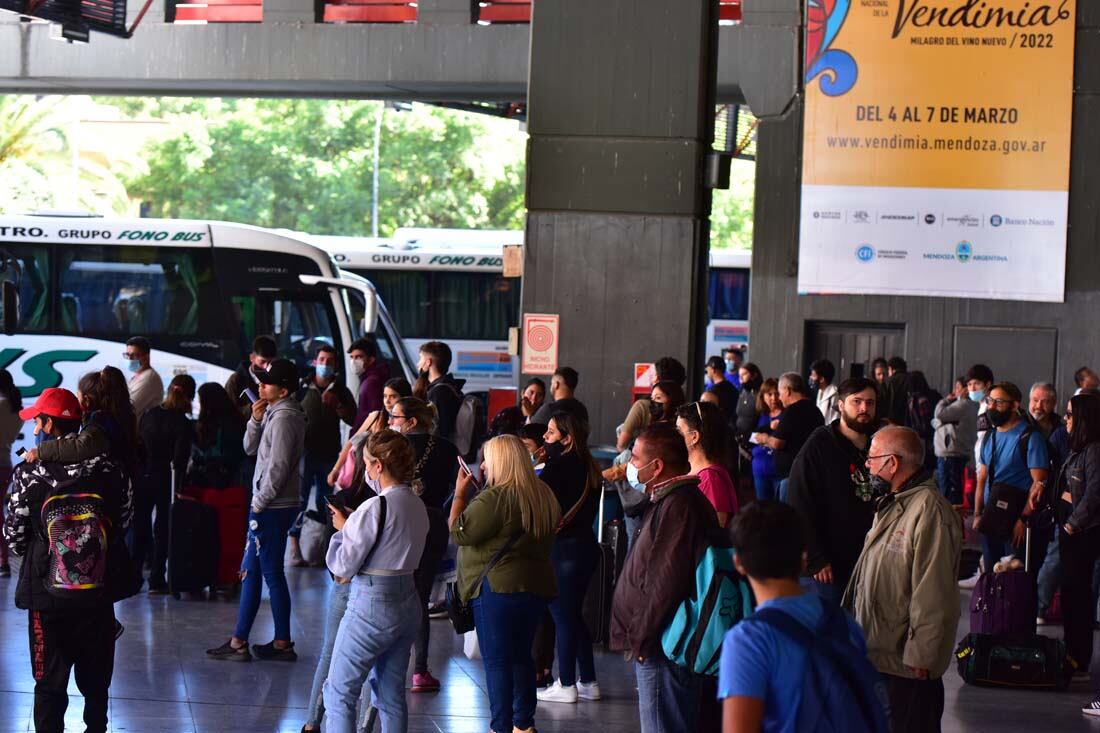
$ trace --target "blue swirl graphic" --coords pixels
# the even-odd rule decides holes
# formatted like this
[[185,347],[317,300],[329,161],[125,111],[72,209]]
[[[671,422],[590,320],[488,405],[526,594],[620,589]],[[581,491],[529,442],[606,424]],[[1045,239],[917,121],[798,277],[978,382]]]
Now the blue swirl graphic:
[[806,77],[806,83],[810,84],[816,77],[821,76],[819,83],[821,91],[828,96],[840,96],[848,92],[855,85],[858,75],[858,69],[855,60],[848,52],[837,49],[828,49],[817,58],[808,71]]

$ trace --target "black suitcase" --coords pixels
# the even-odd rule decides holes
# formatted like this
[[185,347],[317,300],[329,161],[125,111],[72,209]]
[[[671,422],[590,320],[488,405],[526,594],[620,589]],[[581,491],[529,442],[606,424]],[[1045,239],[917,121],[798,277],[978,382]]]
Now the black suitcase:
[[964,681],[973,685],[1042,690],[1062,690],[1068,686],[1076,664],[1068,657],[1063,640],[1039,635],[997,635],[970,633],[961,640],[956,650],[957,670]]
[[216,510],[193,499],[177,495],[175,474],[173,470],[173,487],[170,511],[167,575],[169,593],[178,599],[181,592],[200,593],[209,588],[212,596],[217,580],[219,537],[219,524]]
[[[582,608],[582,616],[591,636],[592,644],[600,643],[607,647],[609,639],[611,605],[616,574],[616,547],[622,547],[623,558],[625,555],[625,531],[622,539],[615,539],[616,546],[612,546],[612,540],[605,536],[604,511],[604,503],[601,498],[599,505],[598,534],[598,561],[585,596]],[[617,568],[621,570],[621,562]]]

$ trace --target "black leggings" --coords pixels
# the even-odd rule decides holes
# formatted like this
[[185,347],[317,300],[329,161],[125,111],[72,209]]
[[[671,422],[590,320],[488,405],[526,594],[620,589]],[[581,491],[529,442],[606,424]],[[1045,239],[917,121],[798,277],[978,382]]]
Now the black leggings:
[[428,613],[428,605],[433,584],[441,562],[446,552],[449,536],[446,522],[440,510],[428,508],[429,532],[420,564],[414,574],[414,582],[423,610],[419,629],[414,645],[414,674],[422,674],[428,671],[428,656],[430,636],[430,619]]

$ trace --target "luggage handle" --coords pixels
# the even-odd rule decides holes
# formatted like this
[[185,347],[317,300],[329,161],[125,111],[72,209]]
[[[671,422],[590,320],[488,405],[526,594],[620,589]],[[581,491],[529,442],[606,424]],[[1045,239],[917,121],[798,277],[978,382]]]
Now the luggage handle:
[[606,494],[606,488],[601,480],[600,484],[599,495],[598,524],[597,531],[597,540],[598,544],[603,544],[604,528],[604,506]]
[[1031,525],[1025,522],[1026,526],[1025,539],[1025,556],[1024,565],[1025,573],[1030,573],[1030,554],[1032,535],[1032,530]]

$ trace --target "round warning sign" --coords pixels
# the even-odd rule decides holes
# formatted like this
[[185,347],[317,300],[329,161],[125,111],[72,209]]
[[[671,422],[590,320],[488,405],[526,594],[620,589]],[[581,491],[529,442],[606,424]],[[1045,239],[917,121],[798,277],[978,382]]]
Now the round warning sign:
[[523,339],[521,372],[528,374],[552,374],[558,367],[558,342],[560,318],[555,314],[525,314],[523,320]]

